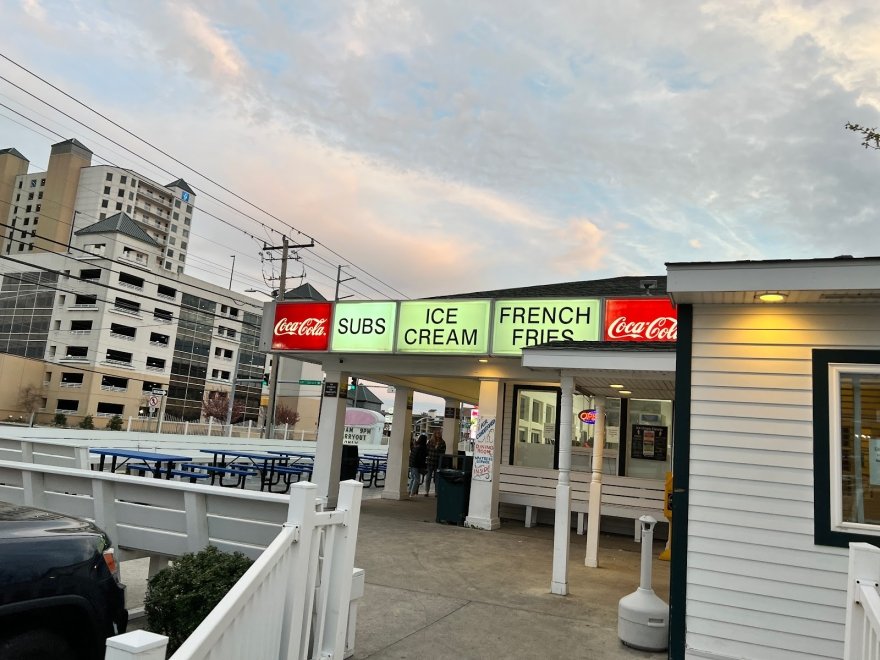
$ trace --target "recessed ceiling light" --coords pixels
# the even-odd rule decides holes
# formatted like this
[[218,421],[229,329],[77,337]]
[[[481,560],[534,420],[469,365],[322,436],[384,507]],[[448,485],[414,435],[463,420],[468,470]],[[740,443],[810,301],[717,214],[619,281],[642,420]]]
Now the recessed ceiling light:
[[482,363],[488,363],[489,360],[485,358],[482,358],[477,360],[479,361],[477,362]]
[[788,294],[781,292],[765,292],[757,295],[756,297],[763,302],[783,302],[787,298]]
[[624,395],[631,395],[631,391],[627,390],[619,390],[619,394]]
[[624,385],[620,384],[612,384],[608,387],[615,389],[623,389],[624,387]]

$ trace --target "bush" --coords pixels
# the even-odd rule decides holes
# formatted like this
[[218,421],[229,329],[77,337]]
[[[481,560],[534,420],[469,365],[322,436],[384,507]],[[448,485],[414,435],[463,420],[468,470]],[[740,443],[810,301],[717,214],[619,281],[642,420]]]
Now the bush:
[[123,422],[122,417],[118,415],[114,415],[109,421],[107,425],[107,430],[118,431],[122,430]]
[[67,423],[66,415],[62,413],[56,413],[54,417],[53,422],[54,426],[61,427],[65,427]]
[[95,428],[93,422],[93,417],[90,415],[86,415],[79,424],[79,428],[84,429],[90,430]]
[[222,552],[212,545],[199,552],[183,555],[170,566],[149,579],[144,604],[149,631],[169,636],[168,654],[173,653],[197,627],[250,566],[254,562],[239,552],[230,554]]

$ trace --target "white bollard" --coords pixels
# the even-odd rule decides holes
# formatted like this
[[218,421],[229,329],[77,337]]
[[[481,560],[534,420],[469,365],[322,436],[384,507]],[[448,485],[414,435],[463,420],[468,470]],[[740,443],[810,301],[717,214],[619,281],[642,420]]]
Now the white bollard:
[[208,427],[207,434],[210,438],[211,434],[213,421],[213,417],[209,417]]
[[141,630],[138,630],[108,638],[106,644],[105,660],[165,660],[168,637]]
[[128,421],[126,432],[131,432],[132,418],[133,417],[129,416]]
[[184,430],[184,434],[185,436],[188,435],[189,423],[187,420],[185,423]]

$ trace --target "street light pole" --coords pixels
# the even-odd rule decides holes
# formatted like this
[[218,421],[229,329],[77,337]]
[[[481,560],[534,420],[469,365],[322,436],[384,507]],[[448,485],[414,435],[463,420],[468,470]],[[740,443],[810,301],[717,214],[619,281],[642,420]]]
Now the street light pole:
[[231,291],[232,286],[234,270],[236,256],[235,255],[231,255],[232,261],[232,265],[230,275],[229,283],[229,287],[228,287]]

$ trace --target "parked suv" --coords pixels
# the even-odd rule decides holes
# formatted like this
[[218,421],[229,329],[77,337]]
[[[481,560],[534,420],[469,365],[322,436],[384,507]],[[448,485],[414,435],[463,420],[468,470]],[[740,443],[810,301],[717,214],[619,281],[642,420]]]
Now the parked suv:
[[127,613],[124,607],[124,588],[119,581],[119,573],[110,540],[106,534],[89,521],[35,508],[0,502],[0,658],[7,660],[96,660],[103,658],[106,637],[124,632],[127,624]]

